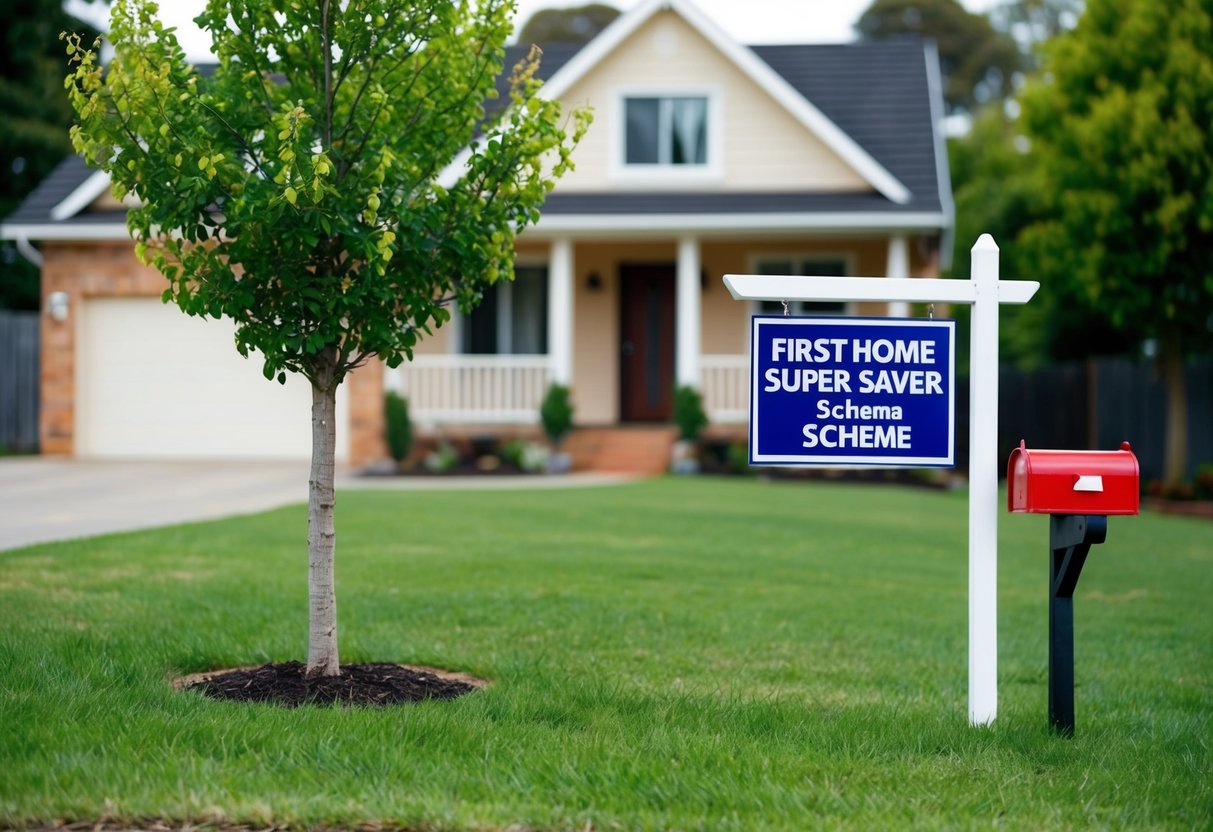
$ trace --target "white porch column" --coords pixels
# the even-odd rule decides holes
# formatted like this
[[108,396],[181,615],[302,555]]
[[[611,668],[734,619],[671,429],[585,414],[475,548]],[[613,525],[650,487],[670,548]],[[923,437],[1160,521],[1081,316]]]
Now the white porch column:
[[678,243],[676,281],[676,383],[681,386],[686,385],[699,389],[701,385],[700,371],[701,343],[701,266],[699,240],[694,237],[682,237]]
[[565,238],[558,238],[552,242],[549,259],[548,290],[548,352],[550,357],[552,382],[567,386],[571,384],[573,363],[573,275],[574,269],[572,240]]
[[[909,278],[909,259],[907,239],[905,235],[890,236],[888,243],[886,269],[886,276],[892,278]],[[908,317],[910,313],[909,303],[905,301],[890,301],[887,313],[890,317]]]

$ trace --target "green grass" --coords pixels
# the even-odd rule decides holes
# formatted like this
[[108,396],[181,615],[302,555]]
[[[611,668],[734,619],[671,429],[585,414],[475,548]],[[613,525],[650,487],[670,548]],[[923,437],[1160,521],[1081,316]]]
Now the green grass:
[[0,825],[96,818],[213,818],[306,825],[387,821],[426,828],[659,829],[1117,828],[1208,829],[1213,822],[1213,524],[1154,515],[1111,519],[1108,542],[1093,549],[1076,594],[1077,737],[1058,739],[1046,728],[1047,518],[1000,516],[1000,715],[991,729],[967,726],[966,496],[897,488],[669,478],[616,488],[556,492],[341,493],[338,506],[338,600],[343,661],[419,662],[466,670],[492,679],[490,689],[455,701],[376,710],[235,705],[171,691],[172,674],[303,657],[305,630],[305,510],[295,507],[250,517],[0,552]]

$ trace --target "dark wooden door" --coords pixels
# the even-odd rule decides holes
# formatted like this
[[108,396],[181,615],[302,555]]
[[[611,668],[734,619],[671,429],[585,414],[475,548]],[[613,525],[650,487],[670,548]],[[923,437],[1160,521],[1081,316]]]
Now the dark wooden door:
[[671,264],[654,265],[626,265],[621,268],[621,336],[620,340],[621,422],[665,422],[671,419],[675,368],[675,266]]

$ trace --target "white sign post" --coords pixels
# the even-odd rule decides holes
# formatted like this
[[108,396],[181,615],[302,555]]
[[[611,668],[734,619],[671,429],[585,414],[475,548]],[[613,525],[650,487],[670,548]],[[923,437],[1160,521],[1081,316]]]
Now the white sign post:
[[752,275],[726,275],[723,282],[737,300],[934,302],[972,304],[970,362],[969,513],[969,718],[971,725],[990,725],[997,713],[997,572],[998,460],[997,437],[998,397],[998,316],[1000,303],[1023,304],[1030,300],[1039,287],[1039,282],[999,280],[998,247],[989,234],[983,234],[972,248],[971,280],[937,279]]

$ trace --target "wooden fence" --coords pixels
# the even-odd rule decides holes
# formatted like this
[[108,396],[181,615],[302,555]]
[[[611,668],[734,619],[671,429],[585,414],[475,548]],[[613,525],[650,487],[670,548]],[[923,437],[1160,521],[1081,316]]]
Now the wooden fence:
[[[1125,439],[1130,442],[1139,461],[1143,483],[1162,476],[1166,442],[1167,388],[1152,362],[1117,358],[1101,358],[1083,362],[1071,362],[1029,371],[1005,367],[1001,370],[999,390],[999,448],[1007,454],[1024,438],[1030,448],[1115,449]],[[1186,377],[1188,400],[1188,463],[1186,476],[1193,479],[1200,464],[1213,464],[1213,360],[1205,359],[1188,363]],[[962,395],[958,388],[957,410],[967,409],[967,388]]]
[[0,452],[35,452],[38,448],[39,355],[39,315],[35,312],[20,312],[0,311]]

